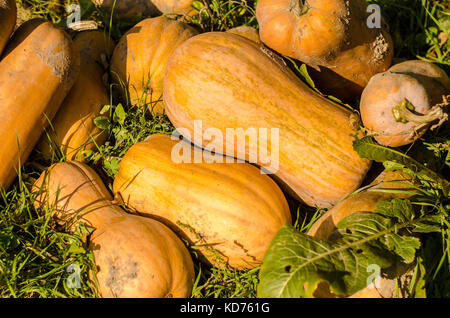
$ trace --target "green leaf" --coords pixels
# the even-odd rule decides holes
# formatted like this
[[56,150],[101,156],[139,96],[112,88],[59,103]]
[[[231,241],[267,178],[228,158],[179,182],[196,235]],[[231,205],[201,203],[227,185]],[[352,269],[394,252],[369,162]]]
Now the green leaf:
[[127,115],[122,105],[120,104],[118,104],[115,109],[113,117],[113,119],[116,123],[117,122],[122,125],[123,124],[125,120]]
[[400,261],[409,265],[415,260],[416,252],[421,246],[420,240],[408,234],[415,224],[432,219],[428,216],[417,218],[411,203],[407,200],[394,199],[390,202],[379,204],[375,212],[360,212],[352,214],[343,219],[337,224],[333,239],[326,242],[296,231],[293,226],[285,226],[276,234],[264,258],[260,273],[260,283],[258,287],[258,297],[308,297],[319,296],[323,293],[329,293],[342,297],[350,296],[368,285],[368,279],[370,275],[369,266],[375,265],[382,269],[386,269]]
[[416,222],[414,225],[413,231],[417,233],[440,233],[442,230],[443,216],[441,215],[433,215],[420,222]]
[[365,137],[363,138],[354,140],[353,145],[354,150],[360,155],[360,157],[382,163],[387,163],[389,167],[395,166],[398,168],[402,167],[404,172],[408,173],[413,175],[438,184],[447,197],[450,187],[450,182],[445,179],[435,172],[429,169],[422,164],[410,157],[396,150],[382,146],[375,142],[372,137]]
[[104,116],[99,116],[94,118],[94,123],[97,127],[101,129],[106,130],[109,128],[110,124],[109,118]]
[[[275,236],[265,256],[260,273],[260,281],[257,291],[257,296],[263,298],[298,298],[303,297],[310,298],[314,296],[320,283],[327,283],[331,292],[340,296],[348,296],[365,287],[370,273],[366,271],[370,264],[382,264],[384,268],[390,266],[391,262],[382,257],[378,257],[369,248],[365,250],[353,248],[348,244],[326,242],[298,232],[292,226],[284,226]],[[372,258],[366,257],[371,254]]]

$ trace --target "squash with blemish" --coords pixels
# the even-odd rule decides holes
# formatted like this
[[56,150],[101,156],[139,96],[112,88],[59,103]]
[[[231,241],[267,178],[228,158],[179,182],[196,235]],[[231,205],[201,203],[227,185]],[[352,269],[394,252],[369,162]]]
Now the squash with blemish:
[[112,203],[113,198],[106,188],[98,175],[88,165],[78,162],[66,162],[55,164],[42,174],[32,187],[36,195],[35,207],[42,210],[47,206],[51,207],[55,217],[61,222],[72,222],[81,221],[94,228],[89,240],[89,248],[93,251],[95,263],[97,268],[96,276],[98,283],[98,291],[102,297],[135,298],[183,298],[190,297],[195,276],[193,264],[190,254],[181,240],[166,226],[155,220],[128,214],[118,206]]
[[435,64],[419,60],[410,60],[395,65],[385,72],[373,76],[364,90],[360,101],[361,118],[365,128],[373,134],[377,142],[385,146],[394,147],[404,146],[413,142],[423,135],[431,127],[438,126],[448,119],[448,114],[446,110],[450,96],[450,80],[445,71]]
[[326,94],[333,95],[347,102],[351,101],[358,97],[372,76],[378,73],[386,71],[390,66],[393,58],[393,43],[388,31],[388,27],[382,19],[372,21],[371,14],[380,14],[368,8],[369,4],[364,0],[261,0],[257,2],[256,14],[260,29],[260,35],[262,42],[279,53],[299,60],[311,66],[310,75],[319,89]]
[[0,187],[7,188],[14,180],[20,167],[26,160],[31,151],[35,146],[44,130],[52,119],[79,76],[79,54],[69,35],[63,30],[50,22],[35,18],[24,23],[16,30],[4,51],[3,58],[0,62],[0,159],[2,163],[0,167]]

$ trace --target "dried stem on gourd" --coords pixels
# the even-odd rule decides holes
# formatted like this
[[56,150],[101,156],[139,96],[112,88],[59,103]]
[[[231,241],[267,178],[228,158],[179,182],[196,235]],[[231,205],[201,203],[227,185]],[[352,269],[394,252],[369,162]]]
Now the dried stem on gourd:
[[411,122],[421,124],[415,128],[417,130],[430,125],[434,122],[438,122],[431,126],[431,131],[438,127],[442,125],[448,119],[448,115],[443,110],[444,107],[448,106],[448,99],[450,95],[446,95],[448,96],[443,96],[443,103],[433,106],[430,110],[423,114],[418,114],[414,112],[415,108],[407,99],[405,99],[392,109],[393,116],[397,122],[406,123]]
[[295,1],[291,1],[291,3],[289,11],[293,12],[297,17],[299,17],[307,13],[310,8],[310,6],[307,0],[293,0]]
[[[429,126],[431,130],[433,130],[439,127],[448,120],[448,114],[444,110],[449,104],[450,95],[443,95],[443,102],[434,106],[428,111],[423,114],[414,113],[415,108],[406,98],[396,106],[392,107],[392,114],[397,122],[405,123],[412,122],[420,124],[410,130],[406,130],[396,134],[385,132],[378,132],[362,127],[360,119],[358,122],[362,130],[366,136],[400,136],[408,134],[413,137],[419,131]],[[350,120],[352,125],[355,126],[355,118],[351,116]]]

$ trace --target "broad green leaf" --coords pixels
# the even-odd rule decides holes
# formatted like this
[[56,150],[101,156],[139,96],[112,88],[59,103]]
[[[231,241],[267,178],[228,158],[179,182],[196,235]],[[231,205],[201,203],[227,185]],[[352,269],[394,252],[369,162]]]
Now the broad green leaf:
[[435,172],[429,169],[422,164],[410,157],[396,150],[382,146],[375,142],[372,137],[365,137],[360,139],[355,139],[353,143],[353,147],[360,157],[382,163],[390,162],[388,163],[392,166],[395,162],[399,167],[403,166],[405,172],[410,172],[416,176],[424,178],[432,182],[435,182],[439,184],[445,195],[447,195],[450,188],[450,182],[445,179]]
[[429,217],[428,217],[424,220],[420,222],[416,222],[414,225],[413,231],[417,233],[435,233],[433,232],[440,233],[442,230],[443,216],[441,215],[433,215]]
[[388,259],[378,256],[368,247],[364,249],[354,248],[349,244],[343,244],[326,242],[296,231],[292,226],[284,226],[275,236],[265,256],[260,272],[260,281],[257,291],[257,296],[261,298],[312,298],[317,292],[318,285],[322,283],[328,284],[331,292],[340,296],[348,296],[365,287],[370,273],[366,270],[370,264],[377,264],[381,267],[387,267],[392,264]]
[[109,118],[104,116],[99,116],[94,118],[94,123],[98,128],[106,130],[109,128],[110,124]]
[[120,104],[118,104],[115,109],[114,114],[113,120],[116,122],[117,122],[122,125],[124,122],[127,115],[122,105]]
[[384,270],[400,261],[407,264],[414,262],[416,255],[416,250],[422,246],[419,239],[410,235],[410,230],[414,228],[415,223],[419,224],[425,220],[433,220],[429,216],[417,218],[411,203],[407,200],[394,200],[390,202],[379,204],[375,212],[360,212],[352,214],[341,220],[337,225],[333,240],[323,241],[299,232],[293,226],[284,226],[275,236],[264,258],[260,273],[260,283],[258,287],[258,297],[296,297],[313,297],[322,295],[326,285],[325,293],[343,297],[352,295],[367,286],[370,274],[369,267],[375,265]]

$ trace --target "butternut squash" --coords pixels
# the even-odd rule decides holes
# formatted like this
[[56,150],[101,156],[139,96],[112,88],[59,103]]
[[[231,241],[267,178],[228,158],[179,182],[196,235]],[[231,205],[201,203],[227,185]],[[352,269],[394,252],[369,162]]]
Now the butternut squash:
[[163,16],[146,19],[137,24],[126,33],[120,40],[113,53],[111,64],[111,71],[112,77],[116,84],[121,88],[122,94],[124,100],[129,100],[132,105],[146,105],[153,114],[160,114],[164,113],[164,107],[162,101],[162,82],[166,65],[171,55],[176,48],[187,39],[198,33],[195,29],[182,22],[176,21]]
[[46,133],[42,136],[37,148],[40,152],[46,156],[51,156],[53,150],[58,149],[65,156],[66,160],[73,160],[84,161],[83,151],[88,150],[94,150],[100,146],[106,141],[107,135],[107,131],[103,131],[94,124],[94,119],[99,116],[103,106],[110,104],[109,95],[109,89],[105,87],[103,76],[105,72],[102,65],[102,54],[104,63],[112,52],[114,45],[113,41],[101,31],[87,31],[79,34],[75,37],[74,42],[80,53],[81,59],[80,76],[71,91],[62,104]]
[[0,187],[8,188],[15,178],[19,169],[20,165],[24,163],[47,125],[54,116],[77,79],[79,75],[79,54],[71,39],[67,33],[50,22],[39,19],[34,19],[26,22],[17,29],[4,51],[3,58],[0,62],[0,137],[0,159],[2,163],[0,170]]
[[[200,248],[202,260],[220,267],[226,264],[237,269],[252,268],[261,264],[264,254],[276,232],[285,224],[291,223],[291,216],[287,202],[281,190],[267,175],[261,174],[258,168],[246,163],[197,162],[198,158],[204,155],[200,149],[192,147],[188,142],[172,140],[169,135],[151,135],[148,139],[131,147],[122,159],[119,171],[113,183],[114,194],[119,195],[127,207],[136,213],[158,219],[168,225],[178,234]],[[220,160],[226,159],[219,155]]]
[[17,9],[15,0],[0,0],[0,58],[2,52],[14,29],[16,22],[17,13]]
[[93,253],[98,272],[96,274],[99,292],[102,297],[135,298],[151,298],[180,297],[185,298],[190,296],[195,276],[192,259],[187,249],[180,239],[168,228],[159,222],[151,219],[128,214],[118,206],[112,203],[112,197],[97,174],[88,165],[77,162],[66,162],[55,164],[42,174],[32,187],[36,195],[35,207],[42,210],[47,206],[51,207],[59,221],[71,222],[80,221],[86,223],[95,228],[89,239],[89,246]]
[[361,159],[353,149],[353,129],[350,124],[350,111],[316,93],[305,84],[279,59],[262,46],[241,36],[224,32],[209,32],[192,37],[177,48],[168,62],[164,79],[164,103],[167,114],[173,125],[180,130],[184,137],[198,146],[257,164],[276,176],[298,198],[311,206],[330,207],[340,199],[356,190],[364,178],[371,164],[369,160]]

